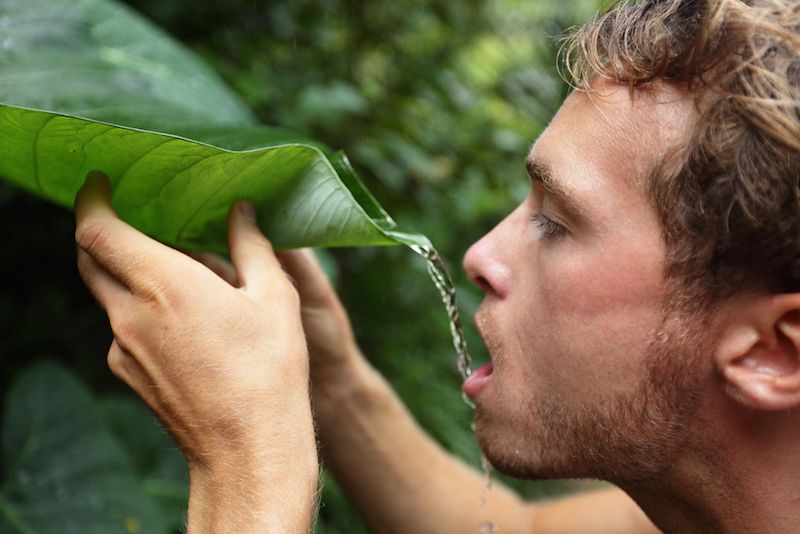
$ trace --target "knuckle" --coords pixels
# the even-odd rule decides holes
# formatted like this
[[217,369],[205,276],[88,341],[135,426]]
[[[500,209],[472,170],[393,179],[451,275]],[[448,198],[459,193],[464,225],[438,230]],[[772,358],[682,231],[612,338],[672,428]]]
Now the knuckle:
[[127,363],[125,360],[126,356],[119,350],[112,347],[107,354],[107,364],[109,368],[115,376],[126,382],[128,381],[127,370]]
[[192,307],[196,307],[196,300],[192,300],[194,297],[184,288],[171,283],[162,283],[157,286],[159,296],[158,304],[165,313],[165,319],[173,318],[176,316],[180,316],[191,309]]
[[[132,345],[137,336],[137,324],[128,316],[121,317],[111,316],[111,326],[115,338],[120,347],[126,347]],[[111,356],[111,351],[109,354],[109,359]]]
[[275,297],[287,305],[299,307],[300,303],[300,298],[298,292],[295,287],[288,278],[282,277],[275,285],[274,289]]
[[101,220],[91,218],[81,222],[76,229],[75,239],[78,245],[89,254],[93,255],[104,247],[108,240],[109,232],[108,226]]
[[165,273],[156,273],[143,264],[142,269],[136,269],[136,274],[132,285],[138,289],[138,293],[141,299],[153,312],[166,314],[182,309],[186,298],[182,289],[182,285],[175,277]]

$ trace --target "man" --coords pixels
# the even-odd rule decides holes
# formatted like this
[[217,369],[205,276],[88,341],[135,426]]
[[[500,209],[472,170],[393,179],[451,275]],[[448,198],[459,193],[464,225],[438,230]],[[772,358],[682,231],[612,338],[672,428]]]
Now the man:
[[248,203],[239,203],[229,217],[232,266],[211,255],[187,256],[151,241],[115,218],[103,179],[91,178],[77,199],[79,262],[85,280],[108,311],[115,337],[108,365],[149,404],[181,444],[190,467],[189,532],[299,532],[311,526],[317,464],[307,379],[309,371],[317,431],[326,463],[375,532],[475,532],[490,520],[500,532],[710,532],[800,532],[800,249],[800,6],[791,0],[664,0],[621,5],[571,35],[565,62],[578,87],[531,150],[526,162],[533,183],[529,197],[465,255],[464,269],[487,296],[475,320],[493,359],[464,382],[464,390],[476,403],[477,438],[488,459],[501,471],[527,478],[594,477],[611,481],[621,488],[540,504],[525,503],[504,488],[493,488],[484,507],[476,505],[484,480],[424,435],[383,380],[360,354],[345,312],[312,255],[298,250],[275,255],[255,226]]

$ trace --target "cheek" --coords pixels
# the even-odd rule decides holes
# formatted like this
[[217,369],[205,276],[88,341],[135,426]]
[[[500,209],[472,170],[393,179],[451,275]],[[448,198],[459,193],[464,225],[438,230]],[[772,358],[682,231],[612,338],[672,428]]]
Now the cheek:
[[612,251],[598,250],[592,255],[585,250],[571,257],[565,247],[557,258],[558,262],[548,260],[557,256],[541,253],[537,262],[538,269],[529,294],[535,296],[528,305],[536,312],[531,314],[536,340],[542,355],[538,365],[551,377],[560,377],[560,386],[566,391],[596,388],[608,392],[617,389],[627,389],[639,379],[646,348],[660,322],[662,297],[661,267],[658,251],[625,250],[618,247]]
[[548,262],[545,257],[539,262],[540,294],[543,303],[550,309],[567,310],[573,315],[579,317],[592,317],[605,311],[617,310],[621,312],[647,307],[660,300],[662,288],[661,263],[654,261],[650,255],[639,251],[622,251],[618,249],[606,253],[578,256],[561,255],[558,262]]

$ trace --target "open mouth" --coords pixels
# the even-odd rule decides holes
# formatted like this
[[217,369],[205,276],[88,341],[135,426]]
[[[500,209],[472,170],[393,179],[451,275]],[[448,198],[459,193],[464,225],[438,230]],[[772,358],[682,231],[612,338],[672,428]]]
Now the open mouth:
[[493,365],[491,362],[480,367],[471,373],[468,378],[466,378],[462,385],[462,390],[470,399],[475,400],[489,383],[493,370]]

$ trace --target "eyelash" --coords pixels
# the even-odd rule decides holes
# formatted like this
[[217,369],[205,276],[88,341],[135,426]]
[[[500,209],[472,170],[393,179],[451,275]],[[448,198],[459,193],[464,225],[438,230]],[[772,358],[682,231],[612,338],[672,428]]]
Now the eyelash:
[[566,230],[564,227],[553,221],[542,213],[537,213],[532,216],[531,219],[536,226],[540,233],[540,239],[556,238],[562,235]]

